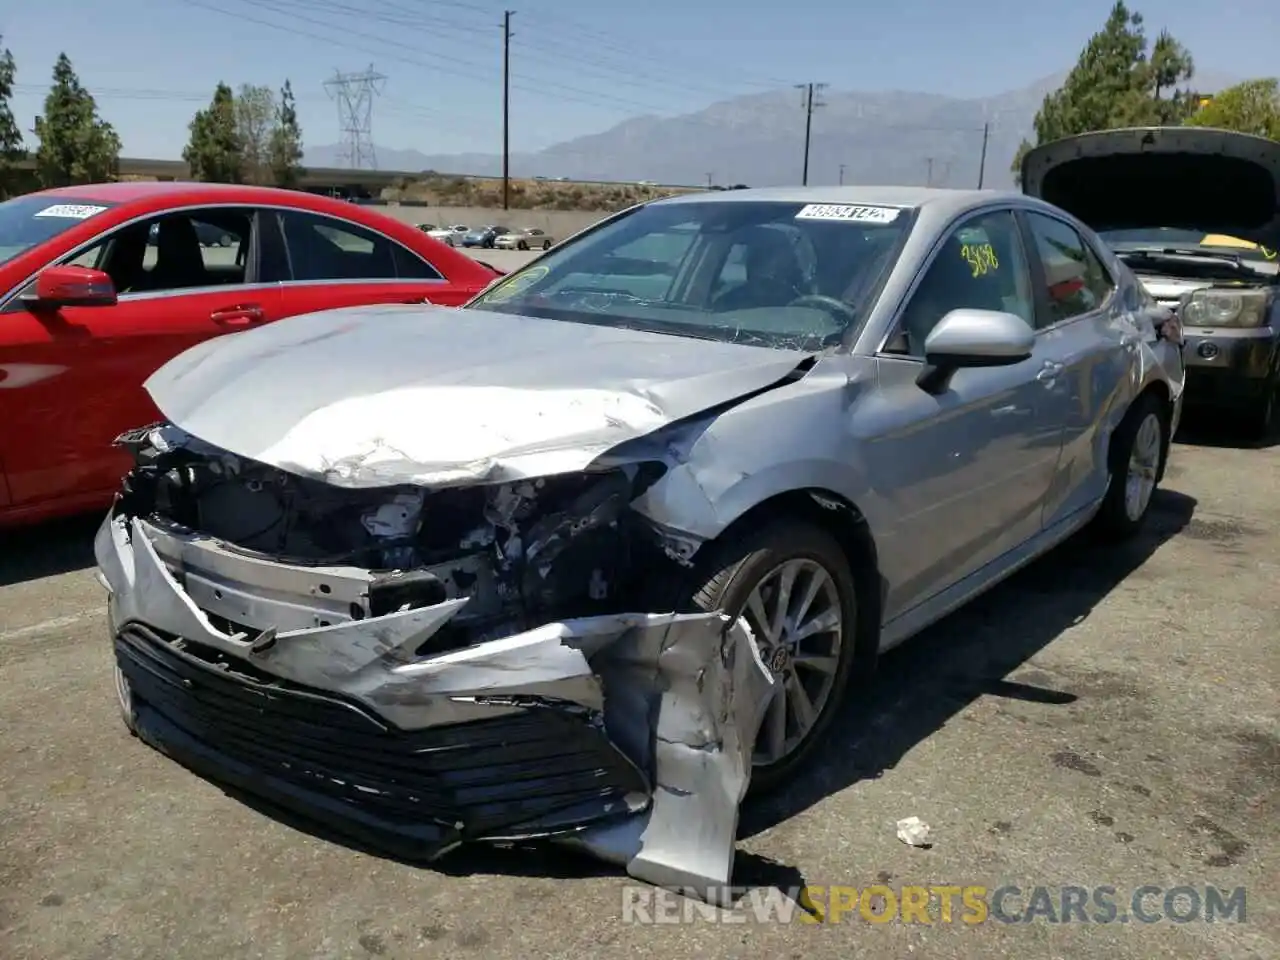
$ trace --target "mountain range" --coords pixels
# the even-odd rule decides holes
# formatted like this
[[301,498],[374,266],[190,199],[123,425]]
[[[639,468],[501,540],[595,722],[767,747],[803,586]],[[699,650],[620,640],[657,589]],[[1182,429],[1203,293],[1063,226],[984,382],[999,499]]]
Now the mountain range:
[[[825,91],[822,106],[814,111],[809,163],[810,184],[860,183],[976,187],[981,165],[986,188],[1012,187],[1010,163],[1022,139],[1030,135],[1035,114],[1047,93],[1059,87],[1066,75],[1063,71],[1016,90],[981,99],[960,99],[936,93]],[[799,90],[787,90],[732,98],[680,117],[638,116],[597,134],[579,137],[530,153],[511,154],[513,176],[622,181],[646,180],[664,184],[698,185],[742,183],[753,186],[796,184],[802,180],[805,116]],[[432,155],[422,151],[376,147],[379,169],[495,176],[501,175],[501,155],[473,153]],[[313,167],[338,166],[338,145],[309,147],[303,162]],[[1196,74],[1194,87],[1208,94],[1240,81],[1224,75]]]

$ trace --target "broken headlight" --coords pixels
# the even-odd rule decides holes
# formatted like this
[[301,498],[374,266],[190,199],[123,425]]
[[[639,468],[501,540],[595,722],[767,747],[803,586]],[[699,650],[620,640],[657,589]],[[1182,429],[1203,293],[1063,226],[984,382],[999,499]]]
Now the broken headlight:
[[1179,311],[1180,318],[1185,326],[1214,327],[1255,328],[1265,325],[1269,298],[1267,290],[1228,290],[1209,288],[1194,291],[1183,298]]

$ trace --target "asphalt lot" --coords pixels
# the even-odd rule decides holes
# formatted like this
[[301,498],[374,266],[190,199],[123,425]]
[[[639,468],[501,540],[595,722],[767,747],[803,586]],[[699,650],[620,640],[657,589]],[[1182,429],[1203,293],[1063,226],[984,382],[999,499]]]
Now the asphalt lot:
[[[20,958],[250,958],[493,956],[536,958],[806,957],[1039,958],[1271,958],[1280,956],[1280,918],[1274,902],[1280,848],[1280,672],[1276,627],[1280,620],[1280,450],[1211,445],[1203,432],[1198,443],[1178,444],[1145,537],[1118,550],[1072,542],[888,657],[873,690],[849,703],[845,728],[813,770],[786,793],[747,808],[739,848],[739,882],[749,886],[837,885],[1113,886],[1126,893],[1142,885],[1247,888],[1247,922],[1122,924],[870,925],[854,917],[823,925],[696,922],[648,927],[623,922],[624,877],[557,850],[457,851],[432,870],[358,852],[256,808],[189,773],[128,736],[117,717],[101,591],[90,564],[94,517],[2,536],[0,555],[0,957]],[[933,826],[930,849],[910,848],[895,837],[895,821],[914,814]]]

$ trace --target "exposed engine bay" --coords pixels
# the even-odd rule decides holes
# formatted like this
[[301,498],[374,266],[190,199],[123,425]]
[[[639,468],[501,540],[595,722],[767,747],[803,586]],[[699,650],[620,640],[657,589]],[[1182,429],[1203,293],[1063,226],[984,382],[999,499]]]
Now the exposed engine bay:
[[629,505],[664,472],[647,462],[512,483],[439,488],[339,488],[231,454],[165,422],[131,431],[118,439],[137,461],[94,544],[108,594],[118,693],[127,725],[142,739],[200,773],[259,795],[399,856],[432,861],[465,842],[549,838],[624,867],[634,877],[716,901],[731,880],[739,807],[750,781],[755,740],[777,685],[746,622],[719,611],[655,612],[673,608],[645,601],[641,581],[676,583],[681,551]]
[[[366,595],[315,626],[363,619],[469,597],[466,607],[430,644],[433,651],[470,643],[554,618],[581,617],[635,607],[643,586],[634,573],[642,569],[651,585],[661,567],[673,564],[657,530],[626,507],[665,471],[660,463],[642,463],[601,471],[501,484],[424,489],[416,486],[347,490],[255,462],[203,443],[173,425],[161,423],[130,431],[117,441],[132,451],[137,465],[125,478],[120,509],[173,531],[215,538],[228,548],[281,563],[305,567],[358,568],[369,572]],[[262,624],[231,624],[239,628],[262,629]]]

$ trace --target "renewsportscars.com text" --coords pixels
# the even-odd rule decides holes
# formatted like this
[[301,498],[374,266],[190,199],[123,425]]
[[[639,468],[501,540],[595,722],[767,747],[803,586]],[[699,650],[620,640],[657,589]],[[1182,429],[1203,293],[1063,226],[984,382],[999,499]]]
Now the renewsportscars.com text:
[[874,924],[975,925],[996,922],[1008,924],[1246,923],[1246,889],[1186,885],[1167,887],[1144,885],[1126,890],[1106,885],[1090,887],[1073,885],[1051,886],[904,885],[896,888],[878,884],[859,887],[850,885],[810,886],[786,891],[775,888],[725,888],[711,892],[710,900],[733,905],[722,909],[700,898],[665,889],[631,886],[623,888],[622,921],[634,924],[728,923],[805,924],[862,923]]

